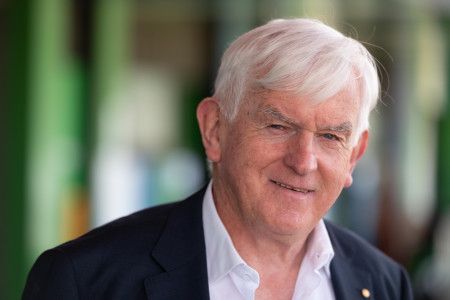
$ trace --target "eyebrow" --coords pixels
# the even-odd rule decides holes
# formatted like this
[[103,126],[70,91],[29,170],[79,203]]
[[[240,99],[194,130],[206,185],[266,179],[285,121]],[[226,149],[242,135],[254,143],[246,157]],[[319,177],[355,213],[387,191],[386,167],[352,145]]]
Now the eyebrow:
[[336,126],[327,126],[323,128],[319,129],[322,130],[326,130],[338,132],[352,132],[352,126],[351,122],[347,121],[345,122],[343,122],[343,123]]
[[290,124],[291,126],[300,127],[295,120],[292,119],[286,116],[279,111],[275,108],[274,107],[269,105],[270,106],[265,106],[260,109],[260,110],[263,114],[268,115],[280,121]]
[[[278,120],[299,128],[303,127],[301,126],[294,120],[288,117],[283,114],[278,110],[272,106],[268,105],[261,108],[260,110],[263,114],[268,115]],[[317,130],[322,131],[331,131],[336,132],[351,133],[353,128],[352,123],[348,121],[347,121],[335,126],[326,126]]]

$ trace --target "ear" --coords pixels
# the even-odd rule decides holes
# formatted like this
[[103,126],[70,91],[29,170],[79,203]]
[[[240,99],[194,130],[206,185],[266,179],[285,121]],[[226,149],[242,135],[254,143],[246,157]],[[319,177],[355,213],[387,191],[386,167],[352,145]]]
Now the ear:
[[369,134],[368,130],[365,130],[361,135],[358,141],[356,146],[352,149],[352,151],[349,164],[349,168],[346,180],[344,185],[346,188],[350,187],[353,181],[352,173],[357,163],[361,158],[365,152],[367,148],[369,136]]
[[220,161],[221,157],[221,152],[219,140],[219,125],[220,111],[219,106],[216,100],[212,96],[204,99],[198,104],[197,109],[197,119],[199,126],[202,138],[202,142],[207,156],[210,161],[215,162]]

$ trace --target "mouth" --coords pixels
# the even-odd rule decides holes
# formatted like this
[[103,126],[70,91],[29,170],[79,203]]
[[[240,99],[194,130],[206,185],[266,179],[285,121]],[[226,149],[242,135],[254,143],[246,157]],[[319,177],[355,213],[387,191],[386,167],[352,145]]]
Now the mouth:
[[305,194],[312,192],[313,192],[313,190],[302,188],[292,186],[273,180],[271,180],[271,182],[277,185],[286,189],[293,190],[291,191],[299,192]]

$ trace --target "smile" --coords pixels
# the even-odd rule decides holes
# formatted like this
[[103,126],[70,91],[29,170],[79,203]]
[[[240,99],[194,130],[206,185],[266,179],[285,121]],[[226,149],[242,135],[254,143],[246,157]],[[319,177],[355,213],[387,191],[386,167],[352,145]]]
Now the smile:
[[300,188],[295,187],[288,185],[272,180],[271,181],[276,184],[278,184],[277,185],[290,190],[298,192],[305,193],[313,192],[312,190]]

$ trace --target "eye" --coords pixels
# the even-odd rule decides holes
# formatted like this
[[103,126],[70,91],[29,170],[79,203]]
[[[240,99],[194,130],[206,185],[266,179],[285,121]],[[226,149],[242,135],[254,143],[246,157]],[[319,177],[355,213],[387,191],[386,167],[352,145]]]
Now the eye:
[[321,135],[323,136],[321,137],[323,137],[328,140],[333,141],[340,141],[340,138],[337,136],[333,134],[329,133],[325,133]]
[[284,126],[279,124],[271,124],[268,126],[270,129],[281,130],[285,130],[288,129]]

